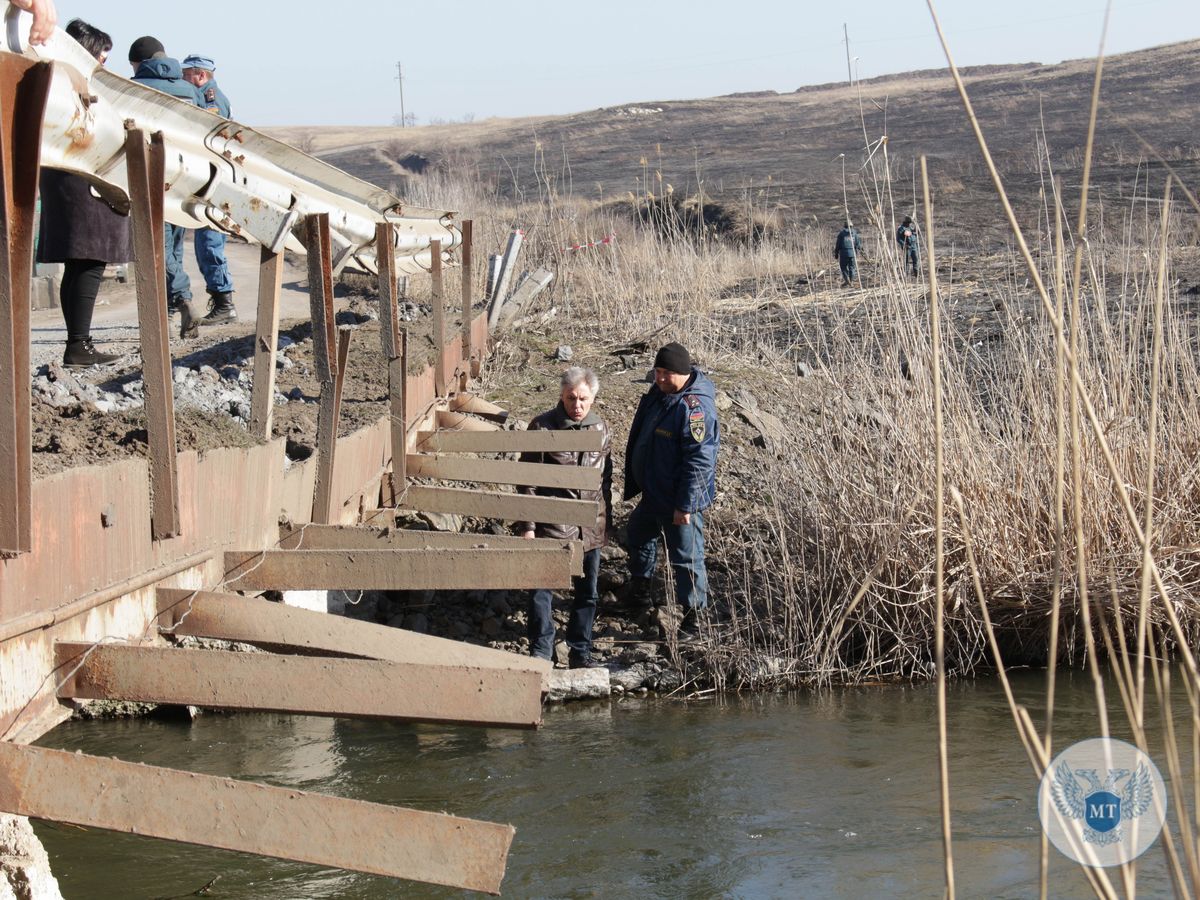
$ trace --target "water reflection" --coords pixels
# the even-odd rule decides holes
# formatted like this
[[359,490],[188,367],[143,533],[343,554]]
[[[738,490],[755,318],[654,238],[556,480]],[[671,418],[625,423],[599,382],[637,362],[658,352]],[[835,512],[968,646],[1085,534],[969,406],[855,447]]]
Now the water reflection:
[[[46,745],[509,823],[518,828],[503,892],[511,897],[787,897],[938,896],[942,881],[935,747],[936,717],[932,687],[899,686],[738,698],[699,703],[636,699],[550,709],[543,729],[533,732],[259,715],[203,716],[191,724],[148,721],[67,723],[46,737]],[[958,883],[961,896],[1022,897],[1036,895],[1039,837],[1035,783],[997,683],[982,681],[951,686],[951,770]],[[66,897],[166,897],[189,893],[220,873],[211,896],[281,898],[456,897],[453,891],[127,836],[39,825]],[[1061,676],[1056,745],[1096,735],[1087,679]],[[1051,872],[1054,897],[1091,896],[1075,866],[1055,855]],[[1139,867],[1139,888],[1146,897],[1170,892],[1161,853],[1152,849]],[[1042,676],[1033,673],[1013,680],[1019,698],[1040,716]]]

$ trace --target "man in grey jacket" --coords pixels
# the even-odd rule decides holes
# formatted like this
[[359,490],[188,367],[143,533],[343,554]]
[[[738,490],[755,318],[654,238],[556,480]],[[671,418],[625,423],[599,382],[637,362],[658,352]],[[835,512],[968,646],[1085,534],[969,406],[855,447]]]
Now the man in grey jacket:
[[[592,526],[581,528],[571,525],[522,523],[517,530],[526,538],[545,537],[563,540],[582,540],[584,545],[583,575],[573,579],[573,600],[566,634],[570,668],[591,667],[592,629],[597,607],[600,548],[606,544],[611,525],[612,463],[610,453],[611,438],[607,425],[591,410],[599,386],[596,374],[590,369],[573,367],[562,373],[559,405],[533,418],[528,430],[598,430],[603,436],[601,450],[593,452],[556,451],[522,453],[520,461],[597,468],[601,470],[601,487],[598,492],[565,488],[539,488],[523,487],[519,490],[525,494],[599,501],[597,520]],[[538,589],[531,594],[528,611],[528,631],[531,656],[552,660],[555,635],[552,607],[553,593],[548,589]]]

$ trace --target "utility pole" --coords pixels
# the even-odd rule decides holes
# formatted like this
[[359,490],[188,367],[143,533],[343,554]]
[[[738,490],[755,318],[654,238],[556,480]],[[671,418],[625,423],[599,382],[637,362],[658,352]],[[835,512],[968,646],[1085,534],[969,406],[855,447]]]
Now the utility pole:
[[403,87],[404,79],[402,67],[402,62],[396,61],[397,74],[396,79],[399,83],[401,108],[401,127],[406,127],[407,123],[404,100],[404,91]]
[[848,83],[853,87],[854,80],[851,65],[848,33],[848,29],[845,22],[843,26],[844,34],[844,41],[846,49]]

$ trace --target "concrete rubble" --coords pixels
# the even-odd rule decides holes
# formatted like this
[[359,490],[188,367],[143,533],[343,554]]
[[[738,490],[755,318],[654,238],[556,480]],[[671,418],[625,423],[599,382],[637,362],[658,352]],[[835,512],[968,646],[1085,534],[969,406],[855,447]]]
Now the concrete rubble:
[[0,813],[0,900],[63,900],[56,878],[51,872],[48,856],[34,833],[28,818]]

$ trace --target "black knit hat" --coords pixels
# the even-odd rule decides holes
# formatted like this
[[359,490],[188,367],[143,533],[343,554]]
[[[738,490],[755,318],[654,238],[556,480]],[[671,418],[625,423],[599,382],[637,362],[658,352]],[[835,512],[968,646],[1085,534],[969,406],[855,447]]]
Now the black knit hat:
[[143,36],[134,41],[130,46],[128,59],[130,63],[139,63],[151,59],[157,54],[165,55],[165,48],[159,40],[151,36]]
[[659,349],[656,355],[654,363],[654,368],[662,368],[677,374],[690,374],[692,369],[692,359],[687,349],[682,345],[676,342],[671,342]]

